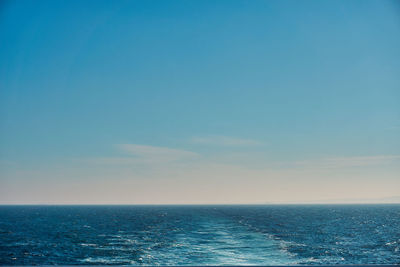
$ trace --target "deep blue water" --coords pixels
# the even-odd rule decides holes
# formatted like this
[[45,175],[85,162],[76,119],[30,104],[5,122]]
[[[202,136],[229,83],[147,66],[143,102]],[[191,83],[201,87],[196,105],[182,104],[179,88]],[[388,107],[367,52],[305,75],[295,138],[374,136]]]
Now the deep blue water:
[[102,264],[147,265],[226,265],[253,264],[257,265],[328,264],[400,264],[400,205],[296,205],[290,206],[272,205],[270,206],[0,206],[0,265],[62,264]]

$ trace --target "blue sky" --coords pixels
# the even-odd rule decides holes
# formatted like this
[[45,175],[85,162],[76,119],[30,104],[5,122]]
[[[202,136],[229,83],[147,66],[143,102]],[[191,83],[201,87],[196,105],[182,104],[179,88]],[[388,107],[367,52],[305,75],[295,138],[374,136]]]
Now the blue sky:
[[338,199],[381,199],[400,195],[400,4],[394,1],[102,1],[2,1],[0,10],[0,203],[249,203],[327,201]]

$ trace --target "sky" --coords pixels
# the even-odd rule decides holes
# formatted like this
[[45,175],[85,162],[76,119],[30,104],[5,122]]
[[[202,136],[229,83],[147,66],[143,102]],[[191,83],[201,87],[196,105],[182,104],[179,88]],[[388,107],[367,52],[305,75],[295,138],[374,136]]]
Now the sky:
[[22,0],[0,2],[0,204],[227,204],[400,202],[400,5],[398,1],[377,0],[299,1],[240,1],[236,0],[194,1],[103,1]]

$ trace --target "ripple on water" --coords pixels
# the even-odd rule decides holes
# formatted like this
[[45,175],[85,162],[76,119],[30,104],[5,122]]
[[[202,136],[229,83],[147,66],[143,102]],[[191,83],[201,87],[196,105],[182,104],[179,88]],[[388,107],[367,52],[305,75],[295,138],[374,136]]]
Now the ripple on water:
[[400,220],[400,205],[398,206],[300,206],[292,207],[278,206],[184,207],[13,207],[0,207],[1,236],[0,241],[0,264],[5,265],[87,264],[154,265],[249,265],[334,264],[394,264],[400,262],[399,244]]

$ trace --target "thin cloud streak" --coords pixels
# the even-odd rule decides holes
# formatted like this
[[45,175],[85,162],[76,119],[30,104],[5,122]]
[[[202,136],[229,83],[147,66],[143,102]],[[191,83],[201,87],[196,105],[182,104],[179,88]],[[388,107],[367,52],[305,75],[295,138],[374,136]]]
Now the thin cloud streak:
[[265,159],[260,153],[246,153],[236,158],[231,156],[233,152],[223,155],[204,155],[191,151],[166,147],[132,144],[117,144],[116,146],[119,151],[129,154],[126,156],[89,158],[83,161],[91,163],[113,165],[129,165],[144,164],[149,168],[153,168],[157,165],[165,163],[179,163],[181,167],[190,168],[196,166],[196,167],[210,164],[227,165],[234,167],[249,169],[262,170],[285,169],[289,170],[294,169],[307,169],[311,170],[315,169],[340,170],[348,168],[375,166],[383,166],[395,163],[400,160],[400,155],[379,155],[367,156],[345,157],[330,157],[326,158],[309,160],[276,162]]
[[262,145],[264,144],[260,142],[255,140],[230,137],[226,136],[220,136],[211,135],[211,136],[197,137],[193,137],[189,140],[193,144],[209,145],[222,146],[238,147],[243,146],[257,146]]
[[134,157],[130,158],[121,158],[118,160],[119,162],[128,159],[128,161],[132,159],[136,159],[140,161],[149,163],[154,162],[167,162],[184,160],[188,160],[200,157],[200,155],[194,152],[188,151],[186,150],[176,149],[165,147],[154,146],[133,144],[120,144],[116,146],[119,150],[127,153]]
[[[137,204],[203,204],[222,203],[226,204],[239,203],[287,203],[326,202],[339,199],[345,200],[349,203],[368,198],[385,198],[398,195],[399,181],[393,172],[358,171],[349,173],[343,162],[354,164],[386,164],[400,159],[400,155],[386,155],[355,157],[342,157],[308,161],[306,165],[293,166],[294,161],[287,161],[287,166],[283,168],[261,163],[251,167],[241,160],[229,160],[201,155],[191,151],[162,147],[131,144],[121,144],[116,146],[123,155],[84,159],[82,164],[49,169],[18,172],[9,172],[3,181],[4,187],[0,189],[0,203],[16,203],[15,195],[25,196],[17,200],[23,203],[46,203]],[[27,177],[36,182],[29,187],[24,187]],[[370,182],[378,177],[384,179],[387,183]],[[259,158],[261,154],[249,153],[249,157]],[[358,190],[362,182],[364,190]],[[318,166],[328,165],[329,167],[322,168]]]
[[151,146],[147,145],[129,144],[120,144],[116,146],[121,150],[137,156],[170,156],[176,158],[182,158],[198,156],[198,154],[194,152],[184,150],[168,148],[168,147]]
[[121,152],[128,154],[127,156],[123,156],[111,157],[110,156],[102,157],[87,158],[80,161],[88,163],[98,164],[100,165],[104,164],[109,165],[137,165],[139,164],[146,165],[150,168],[161,164],[175,162],[189,162],[199,158],[200,156],[199,154],[190,151],[165,147],[153,146],[148,145],[128,144],[119,144],[114,146]]
[[394,162],[400,160],[400,155],[377,155],[375,156],[369,156],[347,157],[341,157],[327,158],[318,160],[300,161],[295,162],[295,165],[302,166],[310,166],[326,168],[335,168],[352,167],[356,167],[376,165],[380,165],[389,164]]

